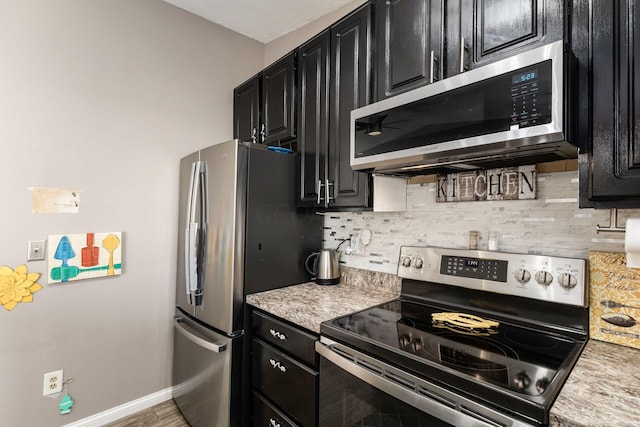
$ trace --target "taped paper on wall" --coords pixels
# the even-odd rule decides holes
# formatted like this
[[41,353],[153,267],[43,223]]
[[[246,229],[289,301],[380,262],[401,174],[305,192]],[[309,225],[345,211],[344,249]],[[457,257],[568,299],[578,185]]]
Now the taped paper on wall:
[[78,213],[80,201],[80,190],[65,189],[57,188],[32,187],[28,189],[32,191],[32,213],[38,214],[47,213]]

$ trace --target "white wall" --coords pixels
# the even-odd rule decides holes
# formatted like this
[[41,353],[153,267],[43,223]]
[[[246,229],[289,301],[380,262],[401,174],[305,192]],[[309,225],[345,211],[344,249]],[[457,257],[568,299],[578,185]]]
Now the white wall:
[[[0,364],[3,368],[0,383],[0,426],[60,426],[169,387],[171,364],[171,315],[173,310],[177,228],[178,159],[192,151],[232,137],[232,89],[264,66],[264,46],[158,0],[55,0],[0,0],[0,161],[0,187],[2,198],[0,213],[0,264],[14,268],[26,262],[27,240],[41,240],[52,234],[112,231],[123,231],[123,275],[114,277],[47,285],[46,262],[27,262],[28,271],[42,273],[39,282],[44,286],[31,303],[21,303],[11,312],[0,307]],[[32,214],[30,186],[58,187],[82,190],[79,214]],[[70,415],[58,415],[58,399],[42,398],[43,373],[59,369],[75,379],[68,390],[76,403]]]
[[355,9],[369,0],[353,0],[351,3],[306,25],[270,42],[265,45],[265,67],[274,62],[297,47],[321,32]]

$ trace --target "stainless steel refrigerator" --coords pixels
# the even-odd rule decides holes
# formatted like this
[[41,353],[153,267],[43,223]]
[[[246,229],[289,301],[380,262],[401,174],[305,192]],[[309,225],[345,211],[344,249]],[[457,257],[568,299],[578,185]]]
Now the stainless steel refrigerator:
[[193,427],[208,426],[223,427],[240,425],[244,399],[243,384],[248,382],[243,376],[243,350],[244,330],[244,299],[247,294],[308,281],[304,259],[321,245],[322,218],[310,211],[296,210],[296,155],[274,151],[262,145],[244,143],[233,140],[198,151],[181,160],[178,239],[178,251],[173,370],[173,397],[181,412]]

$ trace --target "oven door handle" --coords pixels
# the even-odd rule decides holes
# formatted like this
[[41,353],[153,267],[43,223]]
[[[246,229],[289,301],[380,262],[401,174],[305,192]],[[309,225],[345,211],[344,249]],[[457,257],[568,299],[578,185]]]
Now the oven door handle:
[[324,337],[315,343],[317,353],[342,369],[379,390],[400,400],[453,426],[478,427],[532,427],[533,425],[511,418],[485,407],[480,406],[465,398],[393,367],[379,360],[372,358]]

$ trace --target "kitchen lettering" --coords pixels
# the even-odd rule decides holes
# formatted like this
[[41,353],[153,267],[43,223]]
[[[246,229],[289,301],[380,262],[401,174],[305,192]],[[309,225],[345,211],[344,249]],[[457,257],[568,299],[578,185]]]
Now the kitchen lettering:
[[436,202],[443,202],[493,200],[519,200],[536,198],[536,165],[465,172],[448,174],[438,174],[437,179],[437,191]]

